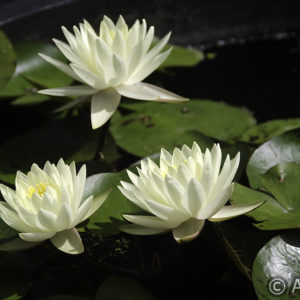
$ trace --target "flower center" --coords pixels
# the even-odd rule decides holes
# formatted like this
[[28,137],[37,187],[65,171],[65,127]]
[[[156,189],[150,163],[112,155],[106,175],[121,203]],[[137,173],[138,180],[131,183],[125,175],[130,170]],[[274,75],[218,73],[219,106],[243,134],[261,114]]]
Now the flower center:
[[42,183],[39,183],[34,186],[29,187],[28,189],[28,193],[26,195],[30,200],[31,198],[34,193],[38,193],[41,197],[45,193],[47,184],[40,182]]

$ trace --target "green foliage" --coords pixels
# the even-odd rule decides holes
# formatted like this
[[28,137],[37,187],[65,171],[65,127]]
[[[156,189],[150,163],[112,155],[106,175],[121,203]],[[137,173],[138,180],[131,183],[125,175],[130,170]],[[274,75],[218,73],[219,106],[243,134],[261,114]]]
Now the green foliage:
[[251,188],[263,188],[260,175],[263,174],[272,167],[278,164],[286,162],[300,162],[300,130],[294,130],[273,138],[260,146],[256,149],[251,157],[248,165],[246,171],[249,181]]
[[110,130],[117,144],[129,153],[142,157],[158,152],[162,147],[168,150],[172,150],[176,146],[184,144],[191,145],[195,140],[202,148],[211,147],[215,139],[227,142],[232,142],[240,137],[246,129],[255,124],[255,120],[249,112],[243,108],[239,108],[220,102],[216,102],[208,100],[197,100],[193,99],[186,103],[180,104],[152,103],[135,103],[121,106],[133,112],[125,115],[116,114],[112,117]]
[[195,66],[203,60],[204,60],[204,56],[203,52],[196,49],[192,47],[184,47],[173,45],[172,46],[172,50],[170,54],[167,58],[161,65],[159,69],[161,69],[173,67],[191,67]]
[[6,36],[1,30],[0,32],[0,90],[2,89],[14,72],[15,70],[15,64],[16,56],[14,51],[12,45],[9,40]]
[[93,214],[89,219],[89,223],[85,226],[91,231],[102,237],[112,235],[120,232],[119,227],[122,224],[126,223],[122,215],[126,213],[133,214],[141,211],[142,210],[123,196],[117,187],[120,183],[121,180],[130,181],[125,171],[118,173],[106,173],[98,174],[88,177],[86,181],[85,192],[84,194],[86,198],[90,195],[98,196],[110,189],[112,190],[110,194],[100,209]]
[[265,142],[276,136],[278,136],[284,133],[300,127],[300,119],[289,119],[285,120],[273,120],[263,123],[259,124],[248,129],[242,136],[240,140],[244,142],[256,144],[260,144]]
[[[300,260],[299,235],[299,231],[282,236],[277,236],[270,240],[259,252],[254,262],[252,276],[255,289],[259,300],[265,299],[269,300],[282,299],[299,299],[299,284],[295,286],[297,287],[293,292],[296,275],[299,279],[300,265]],[[275,279],[282,281],[277,281],[277,285]],[[272,291],[279,294],[271,293]]]

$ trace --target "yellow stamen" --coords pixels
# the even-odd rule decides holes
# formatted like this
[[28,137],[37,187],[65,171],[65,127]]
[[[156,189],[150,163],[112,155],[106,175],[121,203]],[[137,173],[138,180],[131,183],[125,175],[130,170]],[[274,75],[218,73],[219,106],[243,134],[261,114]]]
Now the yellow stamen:
[[38,183],[40,184],[36,184],[34,188],[34,186],[29,187],[28,192],[26,195],[30,200],[31,198],[34,193],[38,193],[41,197],[45,193],[47,184],[43,183]]

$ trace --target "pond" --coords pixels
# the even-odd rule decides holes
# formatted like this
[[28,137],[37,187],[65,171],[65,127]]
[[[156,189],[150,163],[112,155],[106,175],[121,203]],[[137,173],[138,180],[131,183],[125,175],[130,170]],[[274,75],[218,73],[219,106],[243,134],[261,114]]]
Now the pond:
[[[300,63],[298,5],[291,1],[290,5],[270,5],[267,14],[258,0],[242,5],[236,1],[229,1],[226,6],[213,1],[209,4],[190,0],[184,6],[177,1],[165,1],[141,4],[136,0],[125,5],[122,1],[98,3],[94,1],[46,1],[42,6],[35,1],[29,1],[26,13],[21,1],[4,1],[2,5],[0,47],[4,67],[9,57],[16,68],[10,74],[0,70],[0,103],[3,116],[0,120],[1,129],[0,158],[0,183],[15,189],[15,177],[18,170],[27,174],[34,162],[42,168],[47,160],[56,165],[61,157],[68,164],[75,160],[77,172],[85,164],[87,168],[87,178],[82,197],[106,198],[105,202],[88,219],[76,223],[85,252],[72,256],[55,240],[33,243],[17,237],[18,232],[7,225],[8,221],[1,209],[0,236],[0,299],[75,299],[236,299],[275,299],[276,293],[267,287],[272,278],[283,278],[285,286],[282,295],[296,295],[295,283],[300,257],[298,238],[300,207],[298,202],[300,169],[300,119],[296,105],[300,95],[299,75]],[[144,81],[176,94],[161,94],[176,99],[190,98],[188,102],[172,104],[133,100],[124,96],[107,123],[91,127],[90,98],[68,109],[56,110],[77,98],[73,94],[66,98],[49,93],[50,88],[76,85],[69,76],[62,73],[38,56],[40,52],[64,62],[68,61],[51,42],[52,37],[66,41],[60,29],[62,24],[70,29],[84,18],[97,29],[104,13],[115,22],[121,13],[130,27],[136,19],[146,18],[148,28],[155,24],[155,33],[160,38],[172,30],[170,42],[173,47],[171,55]],[[218,142],[222,148],[222,163],[228,153],[233,161],[239,151],[241,157],[230,204],[245,207],[250,203],[261,206],[243,216],[221,222],[213,222],[213,214],[208,219],[199,236],[188,243],[176,243],[176,231],[155,235],[132,235],[119,230],[128,223],[123,214],[135,215],[144,210],[131,202],[119,191],[120,181],[133,182],[135,177],[126,174],[126,168],[143,177],[136,169],[142,159],[149,156],[159,165],[159,154],[162,147],[171,152],[175,147],[192,146],[194,140],[198,143],[203,152]],[[27,200],[43,198],[49,185],[37,180],[25,193]],[[172,173],[169,169],[161,176],[165,179]],[[9,202],[2,188],[2,198]],[[37,92],[42,89],[47,89],[44,95]],[[155,214],[147,207],[147,215]],[[152,48],[160,41],[155,39]],[[145,178],[149,185],[152,178]]]

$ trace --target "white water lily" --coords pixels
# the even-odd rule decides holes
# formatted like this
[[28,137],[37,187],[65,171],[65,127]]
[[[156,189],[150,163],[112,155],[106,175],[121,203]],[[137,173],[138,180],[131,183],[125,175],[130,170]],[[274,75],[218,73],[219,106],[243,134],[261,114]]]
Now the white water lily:
[[64,252],[71,254],[78,254],[84,252],[84,247],[75,226],[85,220],[90,216],[100,207],[107,197],[109,192],[104,193],[95,199],[91,196],[83,200],[83,195],[86,177],[86,168],[84,164],[77,174],[74,162],[67,166],[61,158],[56,166],[47,161],[43,169],[39,168],[37,164],[33,164],[27,175],[18,170],[15,181],[16,191],[2,184],[0,186],[0,190],[6,202],[0,201],[0,215],[4,222],[19,232],[19,237],[26,242],[37,243],[49,239],[55,247]]
[[[69,65],[48,56],[39,54],[48,62],[84,85],[81,85],[42,90],[38,93],[57,96],[83,96],[92,95],[91,106],[91,120],[93,129],[100,127],[109,119],[119,105],[121,95],[130,98],[142,100],[151,100],[163,102],[181,102],[189,100],[154,85],[141,82],[156,69],[160,66],[170,53],[171,48],[162,52],[170,37],[170,32],[151,48],[154,35],[154,26],[150,27],[147,32],[146,20],[138,21],[129,29],[121,15],[115,25],[109,17],[103,16],[98,35],[86,20],[77,27],[73,26],[74,35],[62,26],[62,30],[69,44],[54,39],[55,44],[69,61]],[[76,99],[65,107],[70,107],[81,102]]]
[[171,229],[176,242],[188,241],[197,237],[204,225],[206,219],[213,221],[222,221],[248,212],[259,206],[262,202],[243,205],[225,205],[232,193],[234,186],[232,182],[238,168],[240,157],[239,153],[231,161],[228,154],[220,171],[222,154],[219,144],[215,144],[210,152],[209,148],[203,153],[195,141],[191,149],[185,145],[181,149],[175,148],[172,155],[163,148],[161,151],[159,167],[150,159],[141,162],[141,169],[137,168],[139,176],[127,170],[128,175],[133,184],[121,181],[122,187],[118,187],[124,196],[152,215],[123,215],[125,219],[133,223],[121,227],[122,231],[132,234],[142,235],[162,233]]

